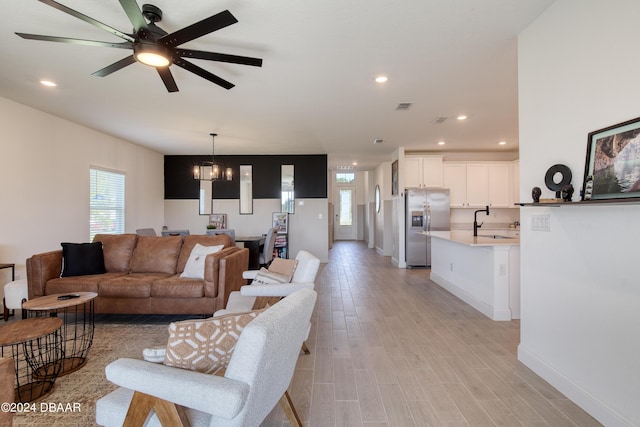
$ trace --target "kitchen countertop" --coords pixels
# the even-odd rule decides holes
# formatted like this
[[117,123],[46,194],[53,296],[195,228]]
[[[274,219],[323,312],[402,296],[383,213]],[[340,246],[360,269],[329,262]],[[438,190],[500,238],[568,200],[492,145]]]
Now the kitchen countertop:
[[[519,232],[496,230],[486,230],[478,231],[478,236],[474,238],[472,230],[454,230],[450,231],[439,231],[423,232],[432,237],[451,241],[471,246],[520,246],[520,239]],[[509,238],[500,238],[484,237],[487,236],[492,236],[494,235],[507,237]]]

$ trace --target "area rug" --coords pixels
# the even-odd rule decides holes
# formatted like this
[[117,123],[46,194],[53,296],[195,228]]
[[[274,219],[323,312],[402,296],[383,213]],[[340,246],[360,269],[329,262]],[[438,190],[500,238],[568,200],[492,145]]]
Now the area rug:
[[142,352],[144,348],[159,346],[166,344],[168,337],[168,324],[145,325],[139,324],[130,325],[124,324],[96,324],[93,342],[86,365],[77,371],[56,379],[54,392],[29,406],[29,412],[15,413],[13,426],[44,426],[81,427],[96,426],[95,415],[95,401],[117,387],[106,380],[104,369],[107,364],[121,357],[142,358]]

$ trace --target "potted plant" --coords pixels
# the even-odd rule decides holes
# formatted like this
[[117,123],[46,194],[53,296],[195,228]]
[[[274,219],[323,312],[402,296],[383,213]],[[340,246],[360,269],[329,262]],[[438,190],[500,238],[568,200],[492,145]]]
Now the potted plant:
[[208,229],[216,229],[216,225],[212,224],[209,224],[205,227]]

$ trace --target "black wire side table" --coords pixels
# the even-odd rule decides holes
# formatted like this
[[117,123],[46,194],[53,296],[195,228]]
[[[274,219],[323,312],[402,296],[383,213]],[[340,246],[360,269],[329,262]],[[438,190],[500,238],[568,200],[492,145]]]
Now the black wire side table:
[[88,354],[92,344],[95,326],[94,313],[94,300],[98,294],[91,292],[75,292],[68,294],[54,294],[32,299],[23,304],[23,309],[27,311],[27,317],[31,318],[48,317],[54,317],[62,319],[63,358],[59,361],[61,365],[58,376],[63,376],[78,370],[86,364]]
[[0,356],[13,358],[16,370],[15,402],[30,402],[46,396],[53,391],[55,380],[59,373],[61,366],[59,362],[63,355],[61,329],[63,323],[61,319],[48,317],[21,320],[11,323],[0,328]]

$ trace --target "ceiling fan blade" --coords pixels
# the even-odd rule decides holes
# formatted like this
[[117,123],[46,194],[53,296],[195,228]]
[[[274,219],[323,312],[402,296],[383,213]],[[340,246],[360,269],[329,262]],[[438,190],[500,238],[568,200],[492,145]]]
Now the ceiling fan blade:
[[211,52],[201,51],[186,49],[173,49],[178,56],[193,59],[199,59],[238,64],[261,67],[262,65],[262,59],[242,56],[233,55]]
[[158,67],[157,70],[169,93],[170,92],[178,92],[178,88],[172,75],[170,71],[169,67]]
[[181,58],[177,58],[173,63],[178,66],[191,72],[224,88],[228,90],[234,87],[235,85],[195,65]]
[[224,11],[172,33],[162,37],[158,41],[170,47],[175,47],[192,40],[238,22],[236,18],[227,10]]
[[136,1],[134,0],[119,0],[121,5],[128,17],[133,26],[135,32],[142,28],[146,29],[148,28],[147,23]]
[[84,21],[99,28],[126,40],[133,42],[134,38],[130,35],[124,33],[83,14],[63,5],[52,0],[38,0],[52,7],[68,14]]
[[129,49],[133,49],[133,43],[127,41],[127,42],[116,43],[79,39],[70,38],[53,36],[48,36],[31,34],[19,33],[14,33],[17,35],[25,39],[35,40],[56,42],[74,44],[94,46]]
[[110,74],[123,68],[136,62],[135,58],[131,55],[104,68],[91,74],[100,77],[104,77]]

